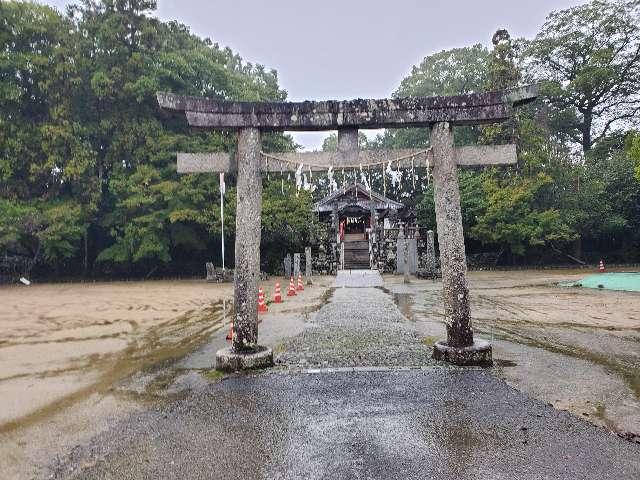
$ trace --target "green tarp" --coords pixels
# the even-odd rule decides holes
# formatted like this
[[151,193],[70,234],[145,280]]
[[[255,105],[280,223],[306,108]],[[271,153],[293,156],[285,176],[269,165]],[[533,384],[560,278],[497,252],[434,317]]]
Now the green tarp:
[[634,272],[630,273],[601,273],[588,276],[579,281],[561,284],[562,286],[591,288],[635,292],[640,292],[640,272]]

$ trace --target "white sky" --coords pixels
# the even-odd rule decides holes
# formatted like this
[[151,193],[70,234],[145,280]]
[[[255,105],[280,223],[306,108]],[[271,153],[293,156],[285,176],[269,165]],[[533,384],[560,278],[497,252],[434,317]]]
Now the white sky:
[[[194,33],[230,47],[246,61],[263,64],[278,71],[281,86],[288,91],[290,101],[388,97],[415,65],[427,55],[445,49],[481,43],[489,46],[491,37],[498,28],[507,28],[513,37],[534,37],[549,12],[586,2],[577,0],[539,0],[535,1],[497,0],[321,0],[158,0],[157,16],[165,20],[175,19],[189,26]],[[295,140],[307,149],[319,149],[327,132],[293,133]],[[62,9],[71,1],[65,0],[39,0]]]

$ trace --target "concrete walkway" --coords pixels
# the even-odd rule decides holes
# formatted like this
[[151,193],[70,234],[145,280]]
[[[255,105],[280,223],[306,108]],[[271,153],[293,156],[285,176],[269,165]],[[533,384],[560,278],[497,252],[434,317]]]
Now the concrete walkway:
[[304,331],[285,342],[279,360],[280,368],[259,374],[234,376],[221,382],[196,386],[186,397],[159,408],[138,413],[78,449],[56,470],[56,478],[84,478],[349,479],[403,479],[448,478],[471,479],[640,479],[640,448],[584,421],[519,393],[485,370],[464,370],[436,364],[430,359],[430,349],[401,314],[386,291],[368,285],[378,280],[371,273],[339,275],[331,299],[320,309]]
[[377,270],[339,270],[334,285],[337,287],[348,287],[352,288],[367,287],[376,287],[385,285],[383,279]]

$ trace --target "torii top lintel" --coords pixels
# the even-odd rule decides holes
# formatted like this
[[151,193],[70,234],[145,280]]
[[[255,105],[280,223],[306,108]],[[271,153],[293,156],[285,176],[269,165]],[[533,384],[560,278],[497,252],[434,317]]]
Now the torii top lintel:
[[499,122],[507,119],[512,115],[513,107],[533,101],[537,96],[537,86],[530,85],[515,89],[455,96],[398,98],[375,100],[280,102],[245,102],[227,101],[157,92],[157,99],[161,108],[175,112],[184,112],[189,124],[194,127],[214,130],[223,129],[258,128],[262,130],[284,130],[295,131],[332,130],[344,128],[394,128],[410,126],[416,127],[427,126],[440,122],[448,122],[454,125],[482,124]]

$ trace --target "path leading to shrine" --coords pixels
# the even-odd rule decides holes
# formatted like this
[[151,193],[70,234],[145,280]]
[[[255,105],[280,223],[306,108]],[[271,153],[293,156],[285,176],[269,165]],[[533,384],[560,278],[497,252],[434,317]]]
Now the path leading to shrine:
[[[279,368],[266,372],[234,376],[217,383],[194,384],[186,397],[133,415],[72,452],[72,456],[57,469],[57,478],[276,478],[280,479],[423,478],[605,479],[640,478],[640,446],[621,439],[596,426],[516,390],[486,370],[457,368],[433,363],[423,325],[399,310],[391,293],[380,286],[376,275],[344,273],[338,277],[327,301],[294,335],[276,345]],[[273,326],[263,321],[266,338],[273,338]],[[391,289],[413,288],[394,284]]]
[[399,311],[389,294],[382,290],[384,281],[377,271],[363,270],[346,271],[338,274],[328,303],[322,307],[313,320],[301,334],[284,341],[280,348],[285,351],[277,359],[278,364],[292,368],[363,367],[403,367],[436,365],[431,358],[431,348],[422,343],[422,337]]

